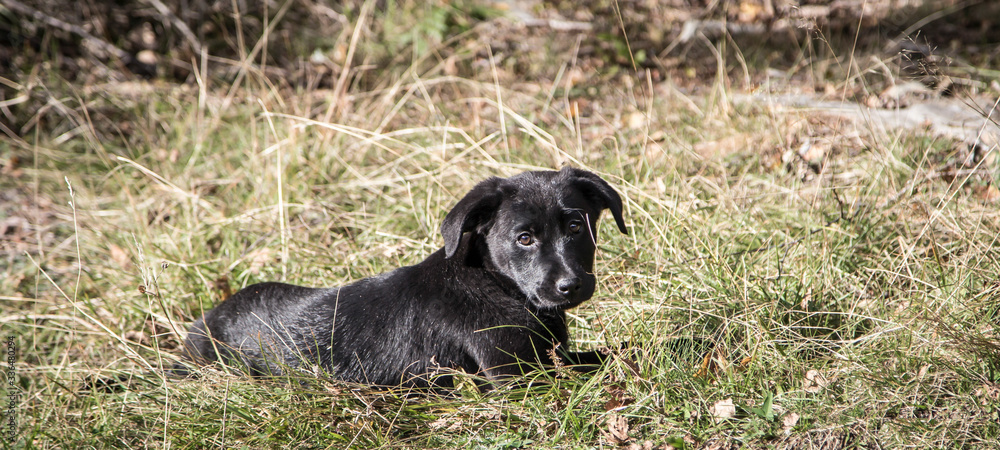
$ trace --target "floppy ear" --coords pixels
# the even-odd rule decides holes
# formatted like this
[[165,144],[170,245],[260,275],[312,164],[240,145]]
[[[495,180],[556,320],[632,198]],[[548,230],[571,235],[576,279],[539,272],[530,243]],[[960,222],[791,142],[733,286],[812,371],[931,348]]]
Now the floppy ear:
[[446,257],[449,258],[454,255],[461,241],[462,235],[468,231],[473,231],[477,227],[487,223],[492,220],[504,197],[504,187],[502,183],[506,180],[496,177],[491,177],[475,186],[466,196],[462,198],[446,216],[441,226],[441,233],[444,238]]
[[628,234],[627,228],[624,222],[623,215],[623,204],[620,196],[607,182],[597,175],[591,172],[566,166],[560,171],[564,174],[569,177],[571,184],[593,200],[603,209],[609,209],[613,216],[617,226],[621,233]]

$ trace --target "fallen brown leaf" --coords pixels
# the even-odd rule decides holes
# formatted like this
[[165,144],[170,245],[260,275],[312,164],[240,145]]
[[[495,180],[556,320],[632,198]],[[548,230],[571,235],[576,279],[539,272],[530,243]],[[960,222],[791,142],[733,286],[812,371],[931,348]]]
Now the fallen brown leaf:
[[728,419],[734,417],[736,412],[735,405],[731,397],[727,399],[719,401],[709,408],[709,413],[714,417],[718,419]]
[[628,405],[634,403],[634,398],[628,395],[627,391],[621,383],[605,386],[605,391],[609,393],[612,398],[604,404],[605,411],[610,411],[622,406]]
[[606,423],[607,427],[607,431],[601,433],[604,435],[605,439],[614,444],[621,444],[626,443],[631,440],[628,435],[629,427],[627,419],[625,417],[614,414],[608,418]]
[[797,423],[801,417],[797,413],[791,412],[782,417],[782,429],[785,435],[789,435],[794,427]]
[[640,444],[638,443],[632,443],[628,445],[627,450],[652,450],[654,447],[654,442],[647,440]]
[[713,376],[729,367],[728,361],[719,348],[717,348],[705,356],[698,370],[694,375],[694,377],[704,377]]
[[813,369],[806,372],[803,389],[807,392],[812,393],[818,393],[829,384],[828,380],[817,370]]

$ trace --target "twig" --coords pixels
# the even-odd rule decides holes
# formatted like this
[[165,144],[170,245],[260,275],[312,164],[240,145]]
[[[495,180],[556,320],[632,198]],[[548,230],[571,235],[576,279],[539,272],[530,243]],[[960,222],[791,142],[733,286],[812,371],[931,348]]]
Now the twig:
[[523,20],[523,25],[530,27],[546,27],[556,31],[591,31],[593,27],[592,23],[587,22],[553,19],[527,18]]
[[113,56],[118,58],[127,63],[133,62],[133,58],[130,54],[94,35],[79,26],[68,23],[56,18],[47,15],[35,9],[16,0],[3,0],[3,6],[17,13],[27,15],[44,24],[79,36],[83,39],[84,43],[89,45],[109,56]]

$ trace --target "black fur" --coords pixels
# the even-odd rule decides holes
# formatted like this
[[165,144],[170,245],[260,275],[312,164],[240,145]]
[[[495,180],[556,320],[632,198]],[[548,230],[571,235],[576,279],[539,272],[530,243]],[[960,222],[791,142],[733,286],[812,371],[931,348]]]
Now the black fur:
[[[261,283],[244,288],[193,323],[185,343],[185,356],[201,364],[221,360],[245,369],[253,375],[276,375],[288,368],[309,369],[320,368],[337,379],[376,385],[441,386],[451,382],[446,377],[433,379],[439,368],[460,368],[494,382],[524,372],[535,365],[552,363],[548,350],[568,340],[565,311],[592,297],[595,287],[593,268],[598,219],[602,209],[610,209],[620,232],[626,233],[620,196],[603,180],[593,173],[566,167],[562,171],[527,172],[505,179],[493,177],[478,184],[446,216],[441,230],[446,245],[419,263],[337,288],[316,289],[277,283]],[[569,363],[598,364],[602,358],[595,352],[564,354]]]

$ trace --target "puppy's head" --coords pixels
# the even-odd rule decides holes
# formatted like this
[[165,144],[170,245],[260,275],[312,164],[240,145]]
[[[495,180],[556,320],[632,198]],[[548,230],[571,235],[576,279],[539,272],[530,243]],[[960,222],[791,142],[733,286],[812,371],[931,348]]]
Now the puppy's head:
[[505,179],[495,177],[479,183],[447,215],[442,225],[446,256],[453,257],[460,246],[464,232],[472,233],[485,244],[488,254],[482,256],[500,273],[514,282],[536,307],[544,309],[568,309],[592,297],[595,287],[593,268],[598,219],[602,210],[610,210],[620,231],[627,234],[623,218],[621,197],[600,177],[590,172],[567,167],[560,171],[528,172]]

